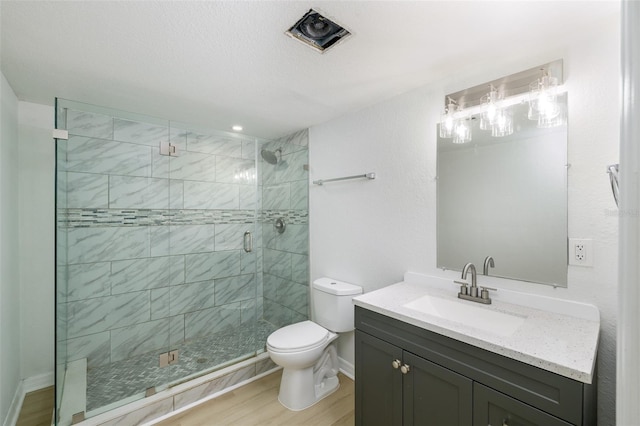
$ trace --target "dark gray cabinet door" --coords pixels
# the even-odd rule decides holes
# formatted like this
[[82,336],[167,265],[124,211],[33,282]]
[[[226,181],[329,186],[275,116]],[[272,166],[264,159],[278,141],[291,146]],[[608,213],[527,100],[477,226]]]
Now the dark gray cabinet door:
[[355,423],[359,426],[402,426],[402,375],[399,369],[394,369],[391,364],[395,360],[402,360],[402,350],[396,346],[383,341],[360,331],[356,329],[355,336],[355,388],[356,393],[355,410]]
[[571,424],[559,419],[544,412],[510,397],[478,383],[473,383],[474,401],[474,405],[473,426],[571,426]]
[[471,426],[473,405],[472,398],[473,381],[466,377],[405,351],[403,360],[409,367],[409,372],[403,376],[404,420],[404,425],[437,426]]

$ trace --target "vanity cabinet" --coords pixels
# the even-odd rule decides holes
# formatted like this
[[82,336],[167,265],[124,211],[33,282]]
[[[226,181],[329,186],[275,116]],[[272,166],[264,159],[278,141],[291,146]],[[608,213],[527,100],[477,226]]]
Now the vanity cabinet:
[[412,424],[428,426],[441,426],[445,425],[466,426],[471,424],[472,400],[472,381],[461,375],[401,349],[394,345],[357,330],[356,335],[356,354],[364,355],[356,358],[356,411],[359,415],[356,424],[369,425],[393,425]]
[[473,346],[372,311],[356,306],[355,361],[356,387],[355,416],[357,425],[367,426],[386,425],[457,426],[540,426],[595,425],[595,386],[582,383],[524,363]]

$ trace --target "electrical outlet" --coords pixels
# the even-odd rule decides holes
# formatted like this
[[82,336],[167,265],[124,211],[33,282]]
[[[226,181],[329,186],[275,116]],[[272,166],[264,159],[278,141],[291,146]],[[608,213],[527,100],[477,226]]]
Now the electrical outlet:
[[569,265],[592,267],[593,265],[593,256],[592,239],[580,239],[570,238],[569,241]]

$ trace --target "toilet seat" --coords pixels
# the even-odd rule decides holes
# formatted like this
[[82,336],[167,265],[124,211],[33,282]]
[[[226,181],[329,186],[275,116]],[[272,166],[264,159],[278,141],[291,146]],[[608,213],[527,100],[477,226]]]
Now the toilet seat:
[[293,352],[297,352],[311,349],[325,345],[330,336],[330,332],[316,323],[307,320],[298,323],[292,324],[277,330],[270,335],[267,340],[267,345],[269,349],[282,353]]

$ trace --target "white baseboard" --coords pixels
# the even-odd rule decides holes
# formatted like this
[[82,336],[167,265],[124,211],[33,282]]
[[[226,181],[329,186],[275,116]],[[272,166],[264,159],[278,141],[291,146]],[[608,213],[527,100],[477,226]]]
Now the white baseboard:
[[54,385],[54,373],[51,372],[27,378],[18,382],[14,396],[3,424],[3,426],[14,426],[17,422],[24,399],[27,393],[41,389],[50,386]]
[[23,382],[22,380],[18,382],[14,396],[3,424],[3,426],[14,426],[17,422],[22,404],[25,396],[26,392],[24,392]]
[[55,376],[53,372],[50,372],[27,378],[24,382],[23,386],[25,394],[33,391],[42,389],[54,385],[55,380]]
[[346,376],[352,380],[355,380],[355,372],[354,365],[348,362],[342,358],[338,357],[339,362],[339,366],[340,372],[341,372]]

